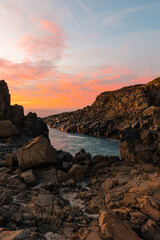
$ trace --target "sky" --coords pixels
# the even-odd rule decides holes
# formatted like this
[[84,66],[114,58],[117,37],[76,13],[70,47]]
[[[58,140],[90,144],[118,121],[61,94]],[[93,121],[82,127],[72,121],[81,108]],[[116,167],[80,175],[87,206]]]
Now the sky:
[[12,104],[18,104],[22,105],[26,108],[36,108],[75,109],[84,107],[92,104],[98,94],[105,91],[115,90],[124,86],[148,82],[160,75],[160,0],[63,0],[0,0],[0,79],[5,79],[10,89]]

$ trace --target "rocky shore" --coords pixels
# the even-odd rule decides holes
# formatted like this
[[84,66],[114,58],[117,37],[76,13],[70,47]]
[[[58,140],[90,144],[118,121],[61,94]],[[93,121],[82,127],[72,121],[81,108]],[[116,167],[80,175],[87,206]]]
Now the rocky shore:
[[[8,87],[4,81],[0,81],[0,193],[0,240],[52,240],[99,240],[103,239],[110,240],[136,240],[140,239],[149,240],[156,240],[160,239],[160,170],[159,166],[160,154],[159,111],[159,79],[150,84],[127,88],[126,92],[131,91],[127,96],[131,96],[132,90],[143,95],[144,89],[148,91],[149,95],[144,95],[142,99],[144,102],[134,110],[133,115],[137,112],[141,114],[138,121],[131,120],[128,127],[122,127],[122,131],[116,129],[116,134],[111,135],[118,136],[121,140],[121,160],[115,156],[99,156],[93,157],[82,148],[74,157],[69,153],[62,151],[57,151],[50,143],[48,136],[48,129],[45,123],[34,114],[30,113],[25,117],[23,113],[23,107],[16,105],[16,107],[10,105]],[[74,116],[76,126],[76,113],[85,111],[84,109],[71,113],[67,113],[51,117],[46,120],[54,125],[54,122],[63,121],[58,123],[55,127],[59,127],[65,123],[66,116]],[[145,96],[148,96],[149,101],[156,105],[145,105]],[[144,111],[149,113],[143,118]],[[9,97],[6,102],[4,95]],[[113,99],[118,96],[114,93]],[[103,110],[105,103],[109,107],[104,99]],[[94,113],[95,117],[101,116]],[[81,115],[79,115],[80,123],[81,123]],[[118,114],[113,126],[118,118]],[[138,115],[134,115],[136,120]],[[82,121],[86,121],[84,116]],[[11,126],[9,131],[7,126]],[[123,122],[128,124],[127,120]],[[101,119],[105,116],[105,112]]]

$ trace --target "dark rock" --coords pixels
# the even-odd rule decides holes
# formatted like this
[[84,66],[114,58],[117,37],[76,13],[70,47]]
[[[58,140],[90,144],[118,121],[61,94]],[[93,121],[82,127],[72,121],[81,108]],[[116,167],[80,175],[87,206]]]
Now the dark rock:
[[26,171],[21,174],[20,176],[27,185],[34,186],[38,184],[38,181],[35,176],[32,169],[30,169]]
[[84,161],[91,160],[91,154],[87,152],[83,149],[82,149],[77,153],[75,154],[74,161],[76,163],[83,163]]
[[58,160],[59,164],[62,169],[68,169],[72,166],[73,162],[73,157],[69,152],[65,152],[65,151],[60,150],[58,151],[57,152]]
[[15,136],[18,135],[19,132],[15,125],[14,126],[12,122],[8,120],[3,120],[5,121],[0,121],[0,138],[9,137]]
[[18,166],[18,162],[16,153],[11,153],[13,154],[6,154],[5,159],[5,164],[9,167],[17,167]]
[[13,123],[14,124],[21,130],[23,129],[24,121],[24,110],[22,106],[16,104],[16,105],[11,106],[10,109],[10,118]]
[[78,181],[82,180],[84,177],[85,171],[83,167],[81,165],[77,164],[73,164],[71,168],[68,173],[68,178],[72,178],[73,180]]
[[1,80],[0,83],[0,120],[7,120],[9,119],[10,111],[10,96],[7,84],[6,83],[4,80]]
[[41,118],[37,118],[37,117],[36,113],[31,113],[31,112],[25,117],[24,124],[24,133],[27,135],[29,135],[33,137],[38,137],[36,136],[42,135],[48,139],[48,132],[49,132],[48,128],[46,124]]

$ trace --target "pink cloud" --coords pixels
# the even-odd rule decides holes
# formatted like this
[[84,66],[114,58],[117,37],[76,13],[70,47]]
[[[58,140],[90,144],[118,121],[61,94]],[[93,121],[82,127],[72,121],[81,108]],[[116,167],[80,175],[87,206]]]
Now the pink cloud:
[[39,20],[37,25],[36,25],[38,32],[39,33],[35,34],[23,36],[17,45],[17,48],[21,48],[24,49],[27,55],[30,56],[36,57],[43,56],[43,58],[51,58],[54,60],[56,60],[60,58],[64,49],[65,47],[66,49],[66,43],[65,43],[67,38],[66,35],[61,27],[52,22],[51,22],[44,20]]
[[30,81],[43,79],[47,77],[53,76],[55,72],[53,68],[54,67],[48,67],[50,66],[50,62],[48,61],[40,61],[35,63],[28,61],[20,63],[14,63],[11,61],[6,60],[4,59],[0,59],[0,72],[1,78],[2,78],[6,79],[9,83],[10,84],[14,85],[19,84],[23,85]]
[[93,73],[92,78],[95,78],[100,75],[104,75],[105,74],[106,75],[112,73],[114,69],[112,68],[114,67],[109,67],[101,69],[100,69],[96,72]]

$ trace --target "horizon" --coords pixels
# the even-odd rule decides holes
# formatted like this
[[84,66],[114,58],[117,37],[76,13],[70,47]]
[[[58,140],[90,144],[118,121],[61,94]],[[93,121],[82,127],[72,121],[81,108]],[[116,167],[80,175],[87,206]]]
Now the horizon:
[[0,67],[1,79],[5,79],[9,87],[12,98],[12,104],[18,104],[23,105],[25,109],[78,109],[92,104],[98,94],[102,92],[114,90],[130,85],[147,83],[160,75],[159,66],[160,59],[159,52],[160,30],[159,21],[160,4],[158,0],[153,0],[151,4],[149,0],[133,1],[122,0],[120,4],[118,0],[109,1],[107,0],[102,0],[100,4],[97,0],[70,0],[66,1],[46,0],[45,3],[41,0],[17,0],[16,3],[10,0],[3,0],[0,2],[2,30],[3,34],[0,39],[1,49]]

